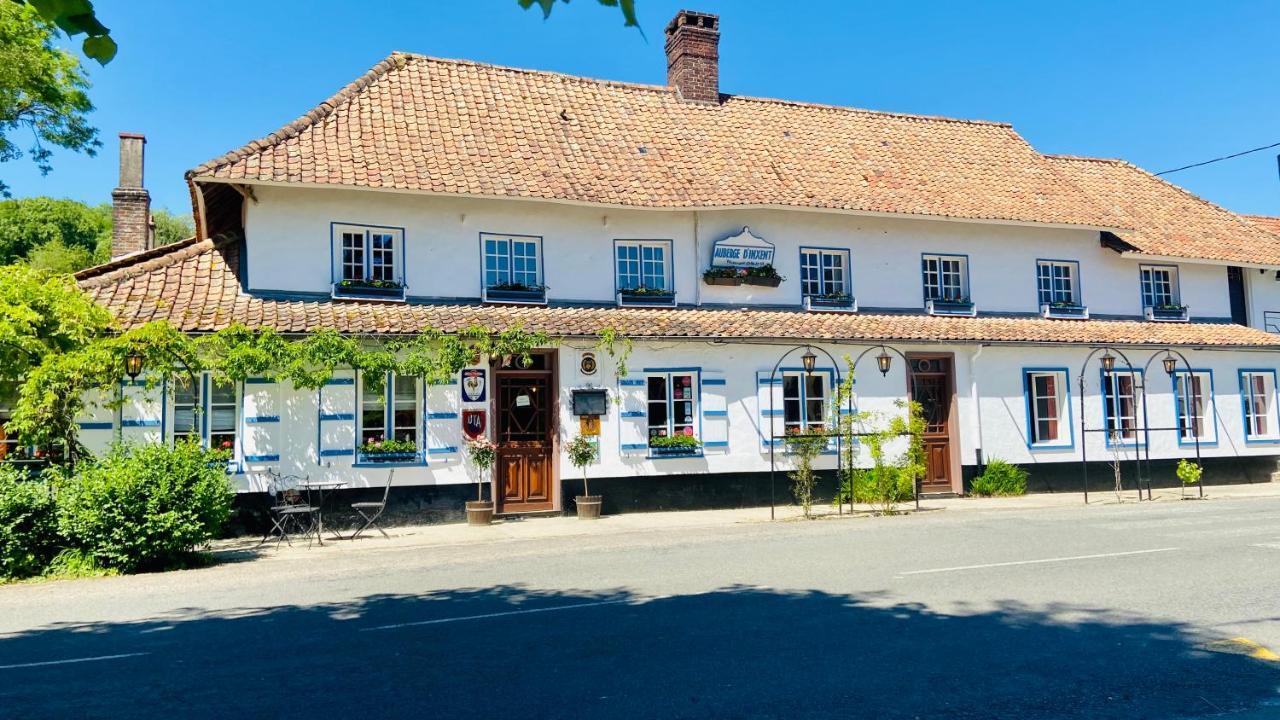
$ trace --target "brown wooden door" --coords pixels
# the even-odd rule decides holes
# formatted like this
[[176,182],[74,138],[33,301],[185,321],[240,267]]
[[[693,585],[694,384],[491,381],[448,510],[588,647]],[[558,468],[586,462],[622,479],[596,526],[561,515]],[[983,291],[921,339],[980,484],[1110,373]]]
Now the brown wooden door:
[[498,512],[512,512],[550,510],[554,505],[553,453],[554,421],[556,402],[551,373],[542,371],[508,371],[498,368],[495,372],[495,406],[497,450],[497,481]]
[[922,492],[951,492],[953,468],[951,426],[953,391],[952,367],[950,357],[914,357],[910,361],[913,369],[912,386],[912,399],[921,405],[925,424],[923,436],[926,466],[926,474],[922,482]]

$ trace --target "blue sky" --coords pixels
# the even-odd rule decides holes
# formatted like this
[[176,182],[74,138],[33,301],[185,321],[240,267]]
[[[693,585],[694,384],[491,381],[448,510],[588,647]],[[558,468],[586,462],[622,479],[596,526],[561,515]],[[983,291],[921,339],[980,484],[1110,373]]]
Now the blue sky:
[[[537,10],[521,11],[514,0],[391,0],[376,3],[318,0],[303,3],[230,0],[214,3],[96,0],[95,5],[122,49],[106,69],[90,62],[96,123],[105,145],[96,159],[59,152],[52,175],[42,179],[26,160],[0,164],[0,174],[18,196],[45,194],[106,202],[116,179],[115,134],[124,130],[148,135],[147,180],[156,205],[183,212],[190,208],[183,171],[290,122],[395,50],[647,83],[665,82],[662,28],[680,6],[722,15],[721,88],[725,92],[898,111],[1008,121],[1040,151],[1124,158],[1156,172],[1280,140],[1280,59],[1274,34],[1280,26],[1280,1],[1062,2],[877,2],[854,0],[636,0],[645,36],[623,26],[619,12],[582,0],[560,6],[546,23]],[[1172,180],[1235,211],[1280,214],[1277,149],[1170,176]]]

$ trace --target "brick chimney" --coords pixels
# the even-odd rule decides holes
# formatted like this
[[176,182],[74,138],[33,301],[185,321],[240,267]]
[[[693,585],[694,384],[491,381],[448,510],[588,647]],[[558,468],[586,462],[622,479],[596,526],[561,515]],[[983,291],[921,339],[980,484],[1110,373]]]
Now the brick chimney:
[[112,259],[128,254],[149,249],[152,245],[151,237],[150,198],[143,182],[145,137],[141,134],[121,132],[119,136],[119,185],[112,191],[113,215],[113,229],[111,249]]
[[666,41],[665,45],[668,67],[668,85],[677,89],[684,100],[705,103],[719,103],[718,67],[719,17],[712,14],[681,10],[665,29]]

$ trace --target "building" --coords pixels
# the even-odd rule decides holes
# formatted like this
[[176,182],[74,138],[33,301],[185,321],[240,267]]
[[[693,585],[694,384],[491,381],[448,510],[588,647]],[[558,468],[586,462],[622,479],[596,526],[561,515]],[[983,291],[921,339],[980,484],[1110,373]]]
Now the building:
[[[198,234],[178,245],[143,250],[147,199],[141,183],[141,137],[124,137],[121,188],[116,192],[119,258],[79,275],[80,283],[128,326],[163,318],[194,334],[238,322],[300,334],[327,327],[358,335],[403,335],[479,325],[543,330],[564,340],[527,367],[485,366],[450,385],[425,386],[417,379],[340,373],[318,394],[259,379],[236,387],[200,386],[143,397],[134,388],[125,407],[84,418],[84,440],[101,446],[116,438],[157,441],[188,433],[235,448],[237,476],[247,490],[267,467],[377,487],[389,470],[357,450],[363,439],[385,436],[414,439],[419,452],[399,459],[396,481],[427,503],[459,504],[479,478],[464,460],[463,418],[481,410],[503,458],[492,480],[501,512],[564,510],[579,487],[560,445],[580,428],[571,403],[574,389],[605,388],[609,402],[600,424],[601,461],[590,470],[609,510],[765,501],[772,449],[785,429],[825,425],[842,358],[870,349],[856,369],[856,408],[888,414],[907,396],[926,407],[929,468],[924,491],[959,493],[983,460],[995,457],[1030,467],[1038,487],[1078,489],[1082,460],[1205,458],[1208,480],[1269,479],[1280,445],[1276,390],[1280,337],[1267,332],[1269,314],[1280,310],[1280,236],[1123,161],[1041,155],[1006,124],[870,111],[725,94],[718,88],[719,19],[683,10],[666,29],[668,86],[646,86],[396,53],[296,121],[188,172]],[[775,286],[703,279],[713,265],[750,266],[768,262],[783,279]],[[591,347],[603,327],[636,341],[625,378]],[[690,453],[652,447],[652,438],[692,434],[701,444]],[[820,350],[814,373],[800,366],[804,346]],[[887,374],[875,368],[881,352],[892,357]],[[1172,376],[1162,367],[1177,352]]]

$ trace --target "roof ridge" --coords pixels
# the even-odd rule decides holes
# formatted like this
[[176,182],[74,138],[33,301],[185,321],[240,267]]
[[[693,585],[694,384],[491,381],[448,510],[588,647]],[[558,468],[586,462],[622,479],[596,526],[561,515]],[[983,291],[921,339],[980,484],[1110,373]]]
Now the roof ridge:
[[1228,215],[1239,224],[1251,230],[1265,232],[1269,235],[1271,234],[1246,220],[1241,215],[1196,194],[1163,178],[1158,175],[1127,161],[1121,160],[1118,162],[1141,174],[1145,175],[1163,184],[1189,198],[1209,208],[1223,212]]
[[1060,153],[1042,153],[1043,156],[1050,159],[1069,161],[1090,162],[1108,164],[1130,164],[1126,161],[1119,158],[1108,158]]
[[1280,221],[1280,216],[1268,215],[1252,213],[1238,213],[1241,217],[1255,219],[1276,221]]
[[360,76],[343,87],[331,96],[301,116],[262,138],[256,139],[187,171],[184,176],[189,180],[199,174],[210,172],[221,166],[233,163],[250,155],[276,145],[283,141],[297,136],[330,115],[339,107],[354,98],[374,83],[387,75],[392,69],[399,70],[406,66],[402,60],[407,54],[393,52]]

